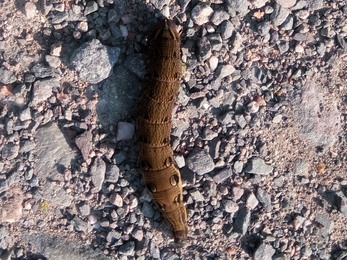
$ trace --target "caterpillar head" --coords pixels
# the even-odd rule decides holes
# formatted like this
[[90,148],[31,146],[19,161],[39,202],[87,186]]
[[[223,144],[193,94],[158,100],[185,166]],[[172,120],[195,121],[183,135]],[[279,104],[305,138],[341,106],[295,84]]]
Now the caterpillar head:
[[172,39],[179,42],[180,40],[180,35],[177,31],[176,26],[173,21],[168,19],[163,19],[165,20],[161,20],[157,23],[149,40],[152,41],[154,41],[158,39],[158,38],[163,39]]

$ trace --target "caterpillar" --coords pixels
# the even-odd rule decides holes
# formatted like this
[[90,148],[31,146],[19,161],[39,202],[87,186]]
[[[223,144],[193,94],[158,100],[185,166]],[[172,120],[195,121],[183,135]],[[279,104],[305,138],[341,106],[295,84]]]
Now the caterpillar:
[[173,152],[170,144],[171,122],[172,112],[178,93],[182,68],[181,69],[180,50],[180,34],[177,32],[176,27],[172,20],[165,19],[158,22],[149,38],[147,73],[143,92],[140,96],[139,101],[137,124],[139,147],[139,159],[143,174],[146,187],[150,193],[155,203],[171,226],[175,240],[178,244],[187,239],[187,213],[183,201],[181,174],[175,163]]

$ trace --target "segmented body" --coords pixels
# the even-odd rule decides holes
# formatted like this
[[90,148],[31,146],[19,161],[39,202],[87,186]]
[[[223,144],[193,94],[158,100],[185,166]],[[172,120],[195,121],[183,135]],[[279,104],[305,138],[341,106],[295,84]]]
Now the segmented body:
[[148,76],[145,81],[145,87],[139,101],[139,107],[137,125],[140,148],[140,161],[146,186],[158,207],[171,225],[176,242],[187,239],[187,216],[186,209],[183,203],[182,186],[181,175],[175,163],[170,141],[172,111],[177,97],[181,73],[180,48],[180,38],[175,26],[171,20],[162,20],[156,25],[155,29],[149,39],[149,60],[147,68]]

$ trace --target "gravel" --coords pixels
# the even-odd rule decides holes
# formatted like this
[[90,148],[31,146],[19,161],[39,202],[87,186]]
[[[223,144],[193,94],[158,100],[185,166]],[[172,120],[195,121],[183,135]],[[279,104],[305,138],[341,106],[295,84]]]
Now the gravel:
[[[196,259],[345,259],[346,247],[347,181],[345,177],[347,96],[345,71],[347,67],[346,20],[347,8],[344,1],[279,0],[177,1],[96,1],[33,1],[29,2],[1,1],[0,46],[0,255],[2,259]],[[135,125],[138,101],[146,74],[148,35],[161,14],[171,15],[181,31],[182,76],[179,93],[172,116],[172,145],[176,162],[182,174],[184,199],[188,211],[189,241],[181,250],[172,247],[172,234],[169,226],[146,190],[138,163],[138,146]]]

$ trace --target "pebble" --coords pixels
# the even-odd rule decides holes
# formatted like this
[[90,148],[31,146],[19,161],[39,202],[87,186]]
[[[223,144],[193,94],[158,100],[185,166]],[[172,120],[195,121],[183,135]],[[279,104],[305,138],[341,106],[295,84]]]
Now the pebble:
[[227,64],[225,65],[219,65],[216,72],[217,77],[222,78],[223,78],[232,74],[235,70],[234,66],[230,65],[231,64]]
[[272,121],[274,124],[277,124],[281,122],[282,120],[282,116],[283,115],[279,114],[275,116]]
[[177,165],[177,166],[179,169],[184,167],[185,165],[185,160],[183,155],[175,155],[175,161]]
[[4,84],[9,84],[14,83],[17,79],[12,71],[9,70],[3,67],[0,67],[0,82]]
[[[18,222],[21,218],[23,214],[23,194],[22,190],[18,187],[14,186],[11,186],[6,192],[5,196],[1,202],[0,203],[0,221],[3,223],[14,223]],[[8,177],[7,182],[9,185],[11,185],[9,178]]]
[[254,158],[250,159],[246,166],[244,170],[247,173],[249,173],[263,175],[267,175],[273,171],[273,167],[269,165],[266,164],[265,161],[259,158]]
[[133,230],[132,233],[132,237],[136,239],[138,241],[142,241],[144,236],[143,230],[141,228],[137,228]]
[[28,2],[27,2],[24,7],[24,10],[26,17],[30,19],[35,17],[36,13],[36,5],[34,3]]
[[247,207],[252,210],[255,209],[255,208],[258,204],[259,202],[255,195],[252,193],[251,192],[247,198],[246,203],[246,205]]
[[242,129],[246,127],[247,123],[244,116],[242,115],[235,115],[235,120],[236,122],[240,127]]
[[59,57],[48,55],[46,55],[45,58],[46,61],[50,67],[54,68],[58,68],[61,64],[61,59],[60,61]]
[[258,200],[259,200],[266,212],[270,212],[274,209],[273,208],[271,201],[271,195],[264,190],[260,188],[259,187],[256,191],[256,196]]
[[239,208],[239,209],[236,213],[234,222],[233,223],[233,227],[235,231],[235,232],[239,233],[243,235],[246,234],[247,231],[250,224],[251,218],[251,213],[249,209],[247,207],[243,206]]
[[135,242],[133,241],[129,241],[127,242],[121,246],[119,247],[118,252],[119,254],[129,256],[133,255],[135,248]]
[[96,157],[93,162],[90,168],[89,173],[91,176],[92,181],[94,185],[95,189],[96,192],[100,191],[102,187],[103,183],[105,179],[106,165],[104,161],[99,157]]
[[88,223],[79,218],[80,217],[75,216],[71,221],[71,223],[75,229],[76,231],[80,231],[84,232],[86,231],[88,227]]
[[218,58],[214,56],[212,56],[209,58],[209,62],[210,70],[213,71],[217,68],[218,64]]
[[152,219],[154,215],[154,213],[155,213],[153,208],[150,203],[146,202],[144,202],[141,210],[142,214],[147,218]]
[[237,203],[231,200],[228,200],[226,199],[222,201],[222,205],[223,205],[225,211],[232,214],[236,213],[238,211],[239,207]]
[[135,125],[130,123],[124,122],[119,122],[117,125],[117,141],[127,141],[132,140],[133,137],[135,132]]
[[268,34],[271,28],[270,27],[270,22],[262,22],[257,25],[257,29],[258,33],[262,36],[264,36]]
[[202,62],[203,61],[211,57],[212,53],[212,49],[210,41],[206,38],[208,37],[202,37],[198,42],[199,54],[201,58]]
[[76,206],[78,210],[81,215],[82,216],[86,216],[90,215],[90,206],[84,201],[81,202],[77,204],[76,205]]
[[160,251],[158,247],[153,241],[153,239],[150,243],[150,253],[154,260],[155,259],[160,259]]
[[276,0],[277,4],[278,4],[285,8],[289,8],[293,7],[296,3],[296,0]]
[[84,10],[84,16],[86,16],[97,11],[98,11],[98,4],[94,1],[89,1],[86,6]]
[[100,82],[108,77],[114,65],[117,61],[120,53],[120,48],[113,48],[102,45],[99,40],[93,39],[92,41],[85,43],[80,47],[74,51],[70,59],[70,63],[72,67],[76,70],[80,78],[88,83],[95,84]]
[[116,206],[118,207],[122,207],[123,205],[123,200],[121,196],[117,193],[113,193],[110,197],[110,203],[111,203]]
[[195,24],[200,25],[202,25],[210,21],[211,17],[213,13],[213,10],[208,4],[200,2],[200,3],[196,5],[193,9],[191,13],[191,17]]
[[257,9],[262,7],[265,6],[266,2],[267,4],[267,0],[254,0],[253,2],[252,0],[252,4],[256,9],[257,7]]
[[46,66],[40,63],[38,63],[33,67],[31,71],[33,72],[36,78],[49,78],[53,76],[53,70],[49,67]]
[[222,23],[220,27],[221,29],[221,36],[223,40],[227,40],[228,39],[232,36],[235,29],[232,23],[228,20],[223,22]]
[[84,159],[86,161],[88,160],[90,152],[91,152],[93,147],[92,142],[92,135],[90,131],[85,131],[85,132],[81,134],[76,137],[75,142],[80,151],[81,152]]
[[277,4],[275,4],[275,8],[273,13],[271,15],[271,19],[274,25],[276,26],[280,26],[287,18],[289,14],[290,14],[288,9],[284,8],[281,6]]
[[324,1],[322,0],[307,0],[307,7],[308,7],[310,11],[314,11],[324,8]]
[[68,15],[67,12],[59,12],[55,14],[52,19],[51,23],[54,25],[60,24],[61,23],[67,20],[68,19]]
[[112,230],[107,234],[106,239],[107,241],[112,244],[119,240],[121,238],[122,232],[121,232],[117,230]]
[[214,169],[215,166],[213,160],[210,155],[209,153],[204,150],[199,148],[195,148],[187,157],[186,159],[186,163],[187,167],[195,173],[199,175],[203,175],[210,172]]
[[276,251],[271,245],[267,244],[264,242],[262,242],[260,246],[255,251],[253,259],[256,260],[271,260],[274,258],[272,258]]
[[189,193],[196,202],[200,202],[204,201],[204,197],[202,195],[197,189],[192,189],[194,190],[190,190]]
[[17,157],[19,153],[19,150],[20,146],[11,142],[11,143],[6,144],[3,148],[1,154],[4,159],[11,160]]
[[223,10],[218,10],[214,12],[212,17],[211,20],[212,23],[217,26],[221,24],[224,21],[229,19],[230,17],[228,13]]

